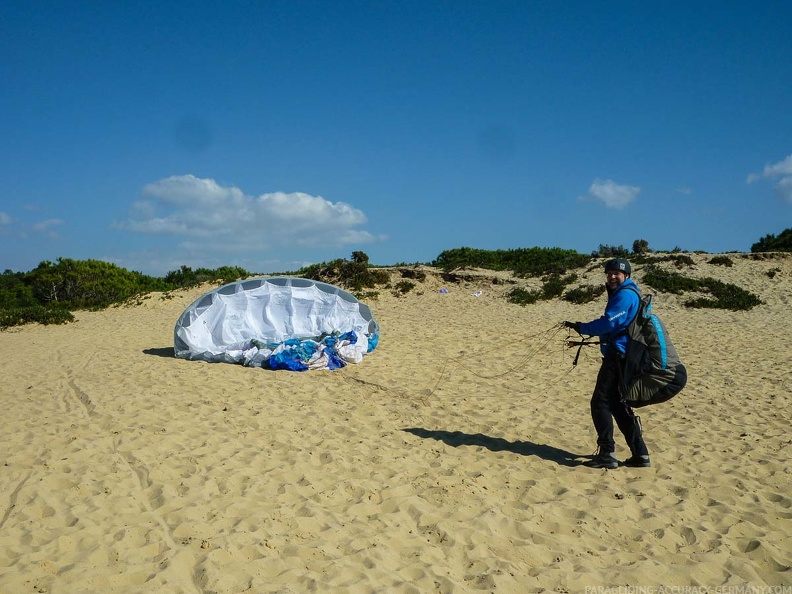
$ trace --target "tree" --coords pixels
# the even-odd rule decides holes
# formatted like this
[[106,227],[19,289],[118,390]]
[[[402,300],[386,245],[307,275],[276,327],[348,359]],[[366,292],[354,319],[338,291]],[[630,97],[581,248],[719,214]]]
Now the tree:
[[649,246],[648,241],[642,239],[636,239],[633,243],[632,251],[634,255],[639,255],[651,252]]
[[751,246],[751,252],[792,252],[792,228],[787,228],[777,236],[770,234],[763,237],[756,243]]
[[361,251],[353,251],[351,255],[351,261],[358,264],[368,264],[369,260],[369,256]]
[[135,295],[161,289],[163,285],[162,281],[134,271],[129,271],[108,262],[93,260],[76,260],[65,258],[58,258],[56,263],[44,261],[26,275],[25,280],[38,302],[44,304],[57,304],[69,309],[97,308],[120,302]]

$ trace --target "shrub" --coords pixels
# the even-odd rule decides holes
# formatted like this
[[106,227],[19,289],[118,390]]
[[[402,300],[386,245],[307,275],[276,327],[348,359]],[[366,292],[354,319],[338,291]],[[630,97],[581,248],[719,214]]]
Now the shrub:
[[657,290],[678,294],[685,292],[701,292],[708,293],[713,297],[709,298],[704,297],[691,299],[684,303],[688,307],[711,308],[717,308],[733,310],[748,310],[763,303],[757,296],[733,284],[725,283],[712,278],[694,279],[685,277],[678,273],[665,271],[656,267],[652,267],[645,271],[643,280],[648,285]]
[[59,258],[55,262],[43,261],[32,271],[25,273],[17,273],[7,270],[0,276],[0,313],[3,317],[3,327],[31,322],[50,323],[65,323],[73,320],[69,311],[80,309],[97,309],[125,303],[141,303],[148,293],[159,291],[164,293],[163,298],[171,298],[167,291],[191,286],[208,281],[226,283],[251,275],[240,267],[225,266],[213,270],[202,268],[195,271],[183,265],[180,270],[169,272],[165,278],[151,277],[135,271],[129,271],[112,263],[96,260],[78,260]]
[[634,255],[630,259],[631,263],[636,264],[643,264],[650,265],[665,262],[671,262],[676,268],[695,267],[695,261],[688,254],[670,253],[662,255],[658,252]]
[[592,285],[582,286],[568,291],[563,295],[562,299],[575,304],[583,304],[588,303],[598,298],[607,290],[603,283],[602,285]]
[[364,288],[373,288],[379,285],[387,285],[391,281],[388,272],[381,270],[372,270],[368,265],[368,256],[360,252],[355,252],[356,256],[353,261],[338,259],[306,267],[297,272],[298,275],[311,279],[329,283],[360,293]]
[[19,307],[4,309],[0,309],[0,329],[31,323],[38,323],[46,325],[53,324],[63,324],[74,321],[73,314],[65,309],[57,307],[47,307],[40,305],[26,307]]
[[677,268],[682,268],[686,266],[691,267],[695,266],[695,261],[689,256],[685,254],[676,254],[668,257],[668,260],[672,261]]
[[727,267],[733,267],[733,261],[727,256],[715,256],[708,261],[709,264],[726,266]]
[[532,291],[517,287],[511,290],[507,295],[507,300],[512,303],[524,306],[530,304],[534,304],[542,297],[542,290]]
[[781,232],[778,236],[771,234],[765,236],[751,246],[751,252],[787,252],[792,251],[792,228],[787,228]]
[[423,270],[419,270],[410,268],[400,268],[399,271],[402,277],[417,280],[423,282],[426,278],[426,274]]
[[59,258],[56,263],[45,261],[25,276],[25,280],[39,304],[58,304],[66,309],[92,309],[105,307],[114,303],[119,303],[139,294],[168,288],[163,281],[137,272],[131,272],[111,263],[95,260],[76,260]]
[[564,288],[577,280],[578,275],[574,273],[563,277],[557,274],[552,274],[545,278],[543,284],[541,292],[541,298],[547,300],[557,297],[560,297],[564,291]]
[[533,291],[521,288],[514,288],[506,295],[509,302],[521,305],[533,304],[540,300],[549,300],[558,297],[562,295],[566,286],[577,280],[578,275],[574,273],[563,277],[557,274],[552,274],[543,279],[543,284],[541,289]]
[[403,280],[396,283],[393,291],[396,296],[404,295],[416,287],[416,284],[410,281]]
[[643,282],[657,290],[675,294],[681,294],[685,292],[698,290],[700,286],[698,282],[694,279],[689,278],[677,273],[666,271],[655,266],[650,266],[645,269],[643,278]]
[[621,257],[625,257],[629,256],[629,252],[623,245],[615,246],[600,244],[597,250],[592,253],[592,257],[610,258]]
[[213,282],[221,284],[225,284],[233,282],[237,280],[251,276],[251,273],[240,267],[225,266],[215,269],[199,268],[194,270],[190,267],[184,265],[178,270],[168,272],[163,279],[170,289],[181,288],[191,288],[209,282]]
[[641,239],[637,239],[633,242],[632,253],[637,255],[649,253],[650,251],[648,241]]
[[742,310],[749,310],[756,306],[761,305],[762,301],[755,295],[735,285],[721,282],[714,279],[704,279],[706,287],[715,299],[699,298],[689,300],[684,304],[689,307],[712,308],[728,309],[733,311]]
[[6,270],[0,277],[0,309],[23,307],[30,307],[38,304],[31,288],[25,281],[25,273],[16,273],[10,270]]
[[537,247],[506,250],[485,250],[464,247],[443,251],[432,264],[446,272],[460,268],[477,267],[492,270],[508,270],[513,271],[515,275],[523,277],[531,276],[535,277],[553,273],[562,274],[569,270],[587,265],[591,261],[590,257],[572,250],[566,250],[559,248],[543,248]]

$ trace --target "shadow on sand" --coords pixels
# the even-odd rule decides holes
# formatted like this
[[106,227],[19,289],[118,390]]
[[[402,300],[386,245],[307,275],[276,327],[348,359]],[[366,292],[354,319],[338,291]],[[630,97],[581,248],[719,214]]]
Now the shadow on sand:
[[545,444],[538,444],[528,441],[510,441],[500,438],[496,438],[481,434],[469,434],[458,431],[430,430],[422,428],[405,428],[404,431],[425,439],[435,439],[453,447],[466,446],[477,446],[484,447],[492,451],[507,451],[526,456],[536,456],[563,466],[572,467],[582,465],[584,460],[592,457],[587,455],[579,455]]
[[154,348],[144,349],[142,353],[149,355],[167,358],[175,358],[175,352],[173,347],[163,347],[161,348]]

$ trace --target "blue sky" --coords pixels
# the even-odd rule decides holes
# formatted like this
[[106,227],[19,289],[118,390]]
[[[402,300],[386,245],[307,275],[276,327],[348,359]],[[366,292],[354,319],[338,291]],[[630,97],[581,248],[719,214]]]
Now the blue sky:
[[156,276],[179,267],[238,265],[254,272],[282,272],[364,251],[375,264],[432,261],[443,250],[465,246],[486,249],[560,247],[589,253],[601,244],[630,246],[638,238],[661,250],[747,251],[761,237],[792,225],[792,2],[636,2],[424,1],[35,2],[10,0],[0,14],[0,268],[24,271],[59,257],[106,260]]

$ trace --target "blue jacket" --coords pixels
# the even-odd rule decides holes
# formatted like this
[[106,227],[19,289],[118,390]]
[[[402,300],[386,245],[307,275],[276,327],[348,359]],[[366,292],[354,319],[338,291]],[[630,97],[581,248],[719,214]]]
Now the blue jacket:
[[[640,306],[639,287],[629,278],[616,289],[612,291],[608,288],[609,297],[603,316],[590,322],[582,323],[579,330],[581,334],[591,336],[599,336],[601,341],[601,351],[603,356],[610,346],[614,346],[621,353],[625,353],[628,339],[626,330],[638,312]],[[631,285],[635,290],[627,289]]]

